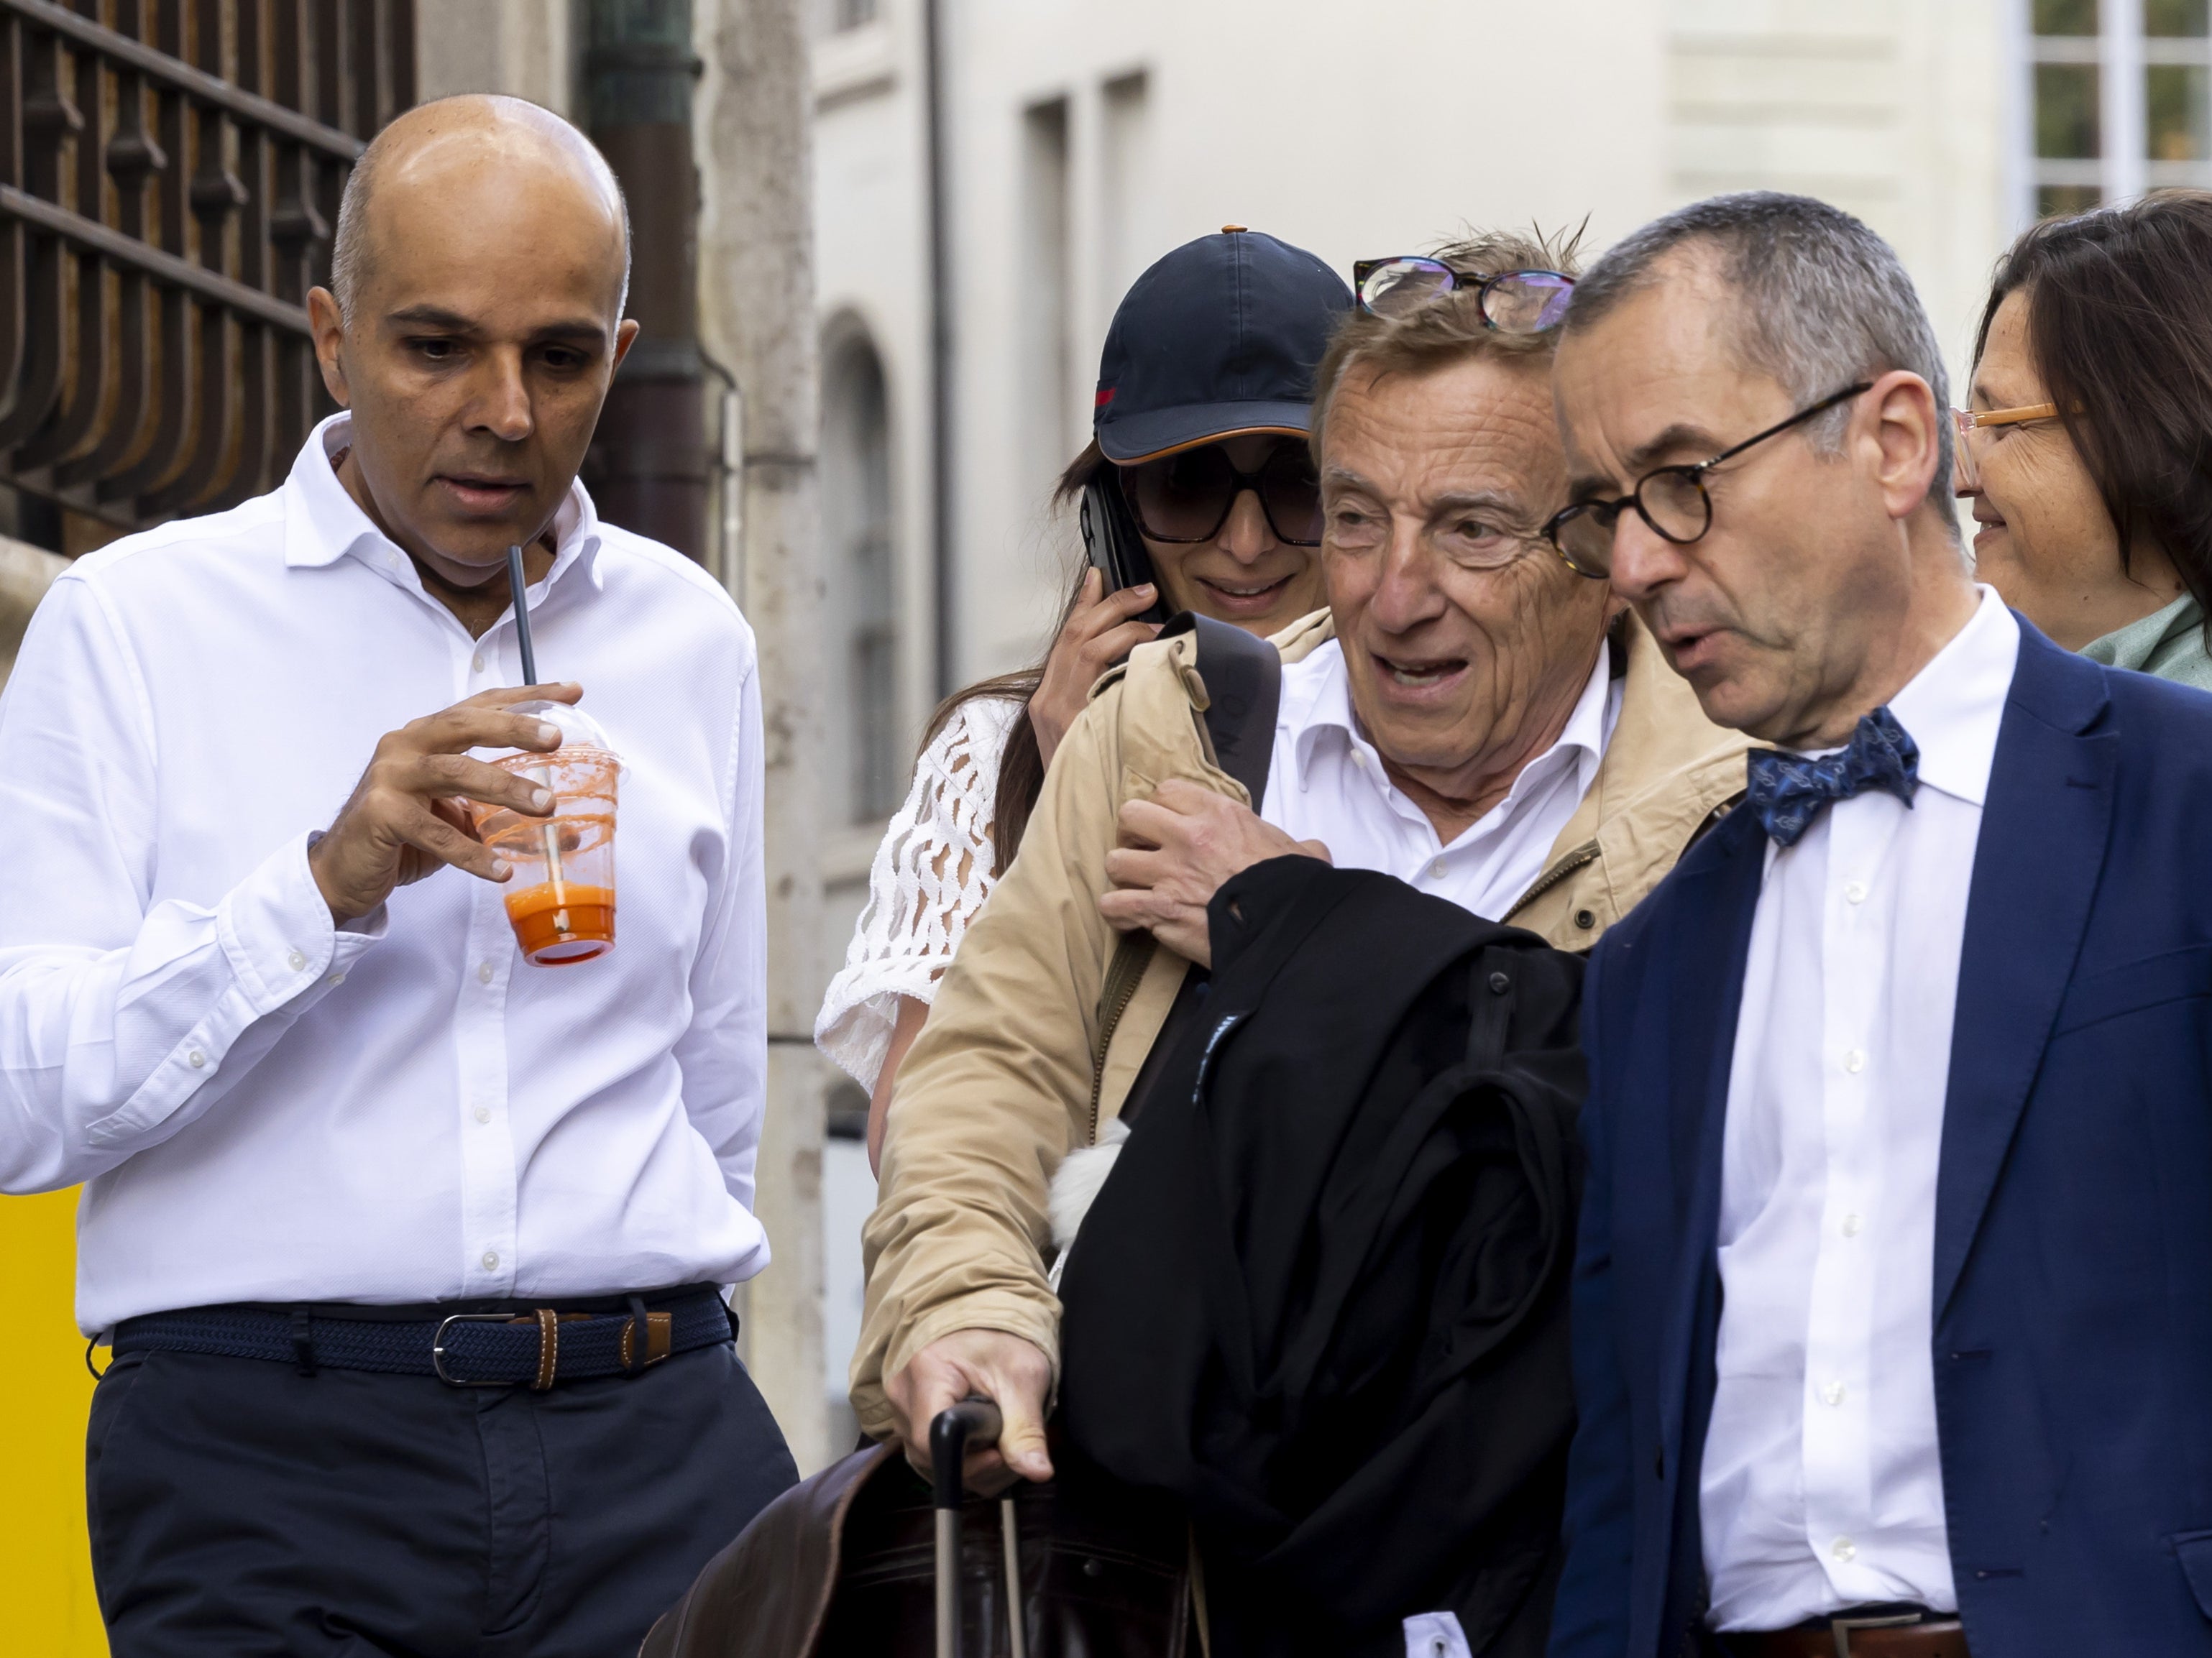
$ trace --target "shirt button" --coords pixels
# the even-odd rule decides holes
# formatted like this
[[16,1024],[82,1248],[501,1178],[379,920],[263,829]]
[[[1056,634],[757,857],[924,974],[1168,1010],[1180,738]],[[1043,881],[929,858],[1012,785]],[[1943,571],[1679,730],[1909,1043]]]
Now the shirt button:
[[1865,1069],[1866,1057],[1861,1050],[1852,1049],[1846,1054],[1844,1060],[1844,1067],[1847,1072],[1856,1075]]
[[485,1271],[491,1272],[497,1270],[500,1260],[498,1254],[495,1251],[486,1250],[481,1259],[483,1266]]
[[1843,1218],[1840,1227],[1843,1235],[1847,1237],[1855,1237],[1860,1234],[1863,1226],[1863,1218],[1858,1213],[1849,1213]]
[[331,974],[326,981],[329,985],[333,987],[342,984],[344,981],[346,975],[342,972]]
[[1839,1536],[1832,1541],[1830,1552],[1833,1558],[1839,1562],[1847,1564],[1855,1559],[1857,1552],[1855,1542],[1847,1536]]
[[480,1105],[474,1108],[473,1114],[474,1119],[478,1124],[488,1124],[491,1119],[491,1111],[487,1106]]
[[1440,859],[1436,860],[1431,865],[1429,872],[1433,878],[1443,878],[1448,871],[1444,859]]
[[1863,902],[1868,894],[1868,889],[1864,882],[1852,881],[1847,884],[1844,890],[1844,896],[1850,903],[1856,905]]
[[474,672],[480,673],[485,671],[486,661],[483,653],[477,652],[472,659],[471,666]]
[[304,969],[307,964],[307,958],[304,953],[295,948],[287,954],[286,963],[292,971],[297,972]]
[[1356,767],[1364,769],[1368,766],[1367,756],[1364,750],[1354,750],[1352,757]]
[[1820,1391],[1820,1396],[1824,1403],[1831,1406],[1840,1406],[1846,1396],[1846,1385],[1838,1381],[1832,1381],[1822,1387]]
[[207,1057],[202,1050],[196,1048],[189,1051],[186,1056],[187,1065],[195,1069],[204,1068],[207,1063]]
[[479,963],[477,971],[477,976],[481,983],[488,985],[492,981],[495,970],[492,963],[488,960]]

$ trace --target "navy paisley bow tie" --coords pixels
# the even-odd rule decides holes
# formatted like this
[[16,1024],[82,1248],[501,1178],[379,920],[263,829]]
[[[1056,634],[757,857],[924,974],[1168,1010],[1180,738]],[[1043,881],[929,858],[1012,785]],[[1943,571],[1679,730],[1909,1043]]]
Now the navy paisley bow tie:
[[1771,750],[1749,751],[1747,803],[1775,842],[1785,848],[1797,841],[1827,802],[1848,799],[1872,787],[1893,793],[1910,808],[1917,786],[1918,747],[1885,705],[1861,720],[1847,748],[1816,759]]

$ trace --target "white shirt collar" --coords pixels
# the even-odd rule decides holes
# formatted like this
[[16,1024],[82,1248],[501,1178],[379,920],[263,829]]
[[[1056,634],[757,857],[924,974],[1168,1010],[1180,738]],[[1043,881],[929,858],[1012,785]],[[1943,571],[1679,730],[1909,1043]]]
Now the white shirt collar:
[[[289,568],[322,568],[349,554],[402,587],[421,589],[411,559],[376,526],[337,478],[334,462],[349,443],[350,414],[343,410],[321,422],[307,438],[285,483],[285,560]],[[547,592],[571,568],[580,567],[595,588],[601,584],[595,565],[602,538],[595,508],[580,481],[574,481],[554,519],[555,564],[532,592]]]
[[[1340,641],[1331,639],[1305,659],[1310,671],[1288,677],[1278,726],[1291,733],[1301,786],[1308,783],[1322,732],[1334,733],[1349,751],[1366,755],[1369,774],[1387,793],[1390,788],[1380,755],[1364,732],[1350,700],[1348,676]],[[1589,676],[1556,744],[1524,766],[1504,799],[1468,832],[1471,834],[1511,808],[1565,763],[1576,766],[1583,793],[1595,775],[1618,714],[1619,699],[1612,695],[1611,651],[1601,645]]]
[[1889,702],[1890,710],[1919,750],[1918,774],[1922,782],[1976,806],[1984,805],[2006,700],[2015,668],[2020,639],[2018,623],[1993,587],[1978,584],[1979,603],[1964,626]]

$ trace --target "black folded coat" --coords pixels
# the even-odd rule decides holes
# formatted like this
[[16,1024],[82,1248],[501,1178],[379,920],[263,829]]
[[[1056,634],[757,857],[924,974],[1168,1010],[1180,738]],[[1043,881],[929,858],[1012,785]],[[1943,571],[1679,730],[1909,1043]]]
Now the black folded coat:
[[1404,1653],[1401,1619],[1436,1609],[1455,1612],[1475,1655],[1540,1654],[1558,1569],[1560,1497],[1573,1415],[1566,1320],[1579,1164],[1574,1121],[1585,1083],[1577,1032],[1583,961],[1384,877],[1291,857],[1255,866],[1223,887],[1210,911],[1213,975],[1200,1011],[1176,1036],[1131,1135],[1072,1246],[1064,1277],[1062,1416],[1071,1442],[1115,1477],[1182,1499],[1200,1543],[1214,1658]]

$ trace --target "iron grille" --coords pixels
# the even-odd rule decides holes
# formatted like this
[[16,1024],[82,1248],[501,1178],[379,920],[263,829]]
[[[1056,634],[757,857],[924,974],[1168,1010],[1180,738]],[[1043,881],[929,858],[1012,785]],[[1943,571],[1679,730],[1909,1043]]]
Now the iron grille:
[[327,279],[331,229],[343,180],[368,137],[414,98],[414,0],[0,0],[0,482],[126,528],[233,504],[275,486],[310,427],[331,407],[314,365],[304,302],[309,287]]

